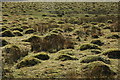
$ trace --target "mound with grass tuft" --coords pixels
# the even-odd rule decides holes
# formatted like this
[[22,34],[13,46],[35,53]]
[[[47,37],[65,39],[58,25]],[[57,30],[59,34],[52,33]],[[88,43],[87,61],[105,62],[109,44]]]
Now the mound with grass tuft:
[[0,43],[0,47],[2,47],[10,43],[8,42],[4,39],[0,39],[1,45]]
[[23,35],[20,31],[16,30],[12,32],[14,33],[13,34],[16,36],[23,36]]
[[55,59],[58,60],[64,61],[69,60],[78,60],[75,56],[71,56],[66,54],[61,54],[63,55],[60,55]]
[[85,43],[87,44],[83,44],[80,46],[80,50],[84,50],[91,49],[100,49],[98,50],[102,49],[97,45],[95,44],[91,44]]
[[24,33],[26,34],[30,34],[35,32],[33,28],[29,28],[25,30]]
[[86,56],[81,59],[80,62],[83,63],[88,63],[96,61],[101,61],[107,64],[111,63],[109,62],[111,61],[106,58],[96,55],[89,55],[91,56]]
[[101,40],[97,39],[95,39],[90,42],[93,44],[97,44],[95,45],[102,46],[104,44]]
[[34,56],[34,57],[39,59],[42,60],[48,60],[50,58],[48,54],[45,52],[38,52],[40,53],[36,53]]
[[110,78],[114,77],[115,74],[116,76],[116,72],[115,71],[111,69],[111,67],[103,62],[99,61],[94,61],[96,62],[92,62],[87,64],[83,67],[82,66],[82,71],[84,71],[83,74],[85,77],[90,78],[107,78],[110,77],[108,78],[112,77]]
[[105,51],[101,54],[108,56],[110,58],[116,59],[120,59],[120,50],[118,49],[110,49]]
[[11,32],[13,31],[7,30],[6,30],[1,33],[2,37],[14,37],[15,35]]
[[19,69],[25,67],[30,67],[38,64],[42,62],[38,59],[31,57],[26,57],[21,60],[21,61],[16,64],[16,68]]

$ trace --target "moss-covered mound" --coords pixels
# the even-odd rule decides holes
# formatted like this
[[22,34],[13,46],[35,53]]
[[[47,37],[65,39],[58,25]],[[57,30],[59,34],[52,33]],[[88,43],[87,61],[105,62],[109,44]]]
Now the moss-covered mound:
[[26,34],[30,34],[35,32],[33,28],[29,28],[25,30],[24,33]]
[[22,60],[18,63],[16,64],[16,68],[19,69],[23,67],[30,67],[38,64],[42,62],[39,60],[39,59],[31,57],[24,57],[26,58],[22,58],[24,59]]
[[18,62],[16,61],[22,57],[26,56],[28,54],[26,53],[22,53],[20,47],[12,44],[11,44],[4,46],[3,51],[5,53],[6,53],[4,57],[7,63],[11,63]]
[[3,31],[7,30],[7,28],[5,27],[0,26],[0,32]]
[[107,59],[103,57],[96,55],[89,55],[91,56],[86,56],[81,59],[80,62],[83,63],[88,63],[96,61],[101,61],[108,64],[110,63],[110,60]]
[[15,35],[11,32],[13,31],[7,30],[6,30],[1,33],[2,37],[14,37]]
[[91,50],[92,53],[99,54],[101,53],[101,50],[96,49],[92,49],[94,50]]
[[0,43],[0,47],[2,47],[10,43],[8,42],[4,39],[0,39],[1,45]]
[[116,39],[120,38],[120,36],[117,34],[113,34],[109,35],[105,38],[110,39]]
[[16,36],[23,36],[23,35],[20,31],[16,30],[12,32],[14,33],[13,34]]
[[39,59],[42,60],[48,60],[50,58],[48,54],[45,52],[38,52],[40,53],[36,53],[34,56],[34,57]]
[[118,49],[110,49],[105,51],[101,54],[106,55],[110,58],[116,59],[120,59],[120,50]]
[[101,46],[104,44],[101,40],[97,39],[93,40],[92,39],[91,43]]
[[64,49],[59,51],[58,50],[57,54],[65,54],[70,55],[74,55],[78,53],[79,52],[73,49]]
[[63,55],[57,56],[59,57],[55,59],[58,60],[65,61],[68,60],[78,60],[75,56],[71,56],[66,54],[61,54]]
[[82,71],[85,71],[83,73],[85,77],[94,78],[105,78],[112,77],[117,74],[116,73],[116,72],[109,67],[111,66],[109,66],[103,62],[99,61],[96,61],[94,62],[86,64],[83,68],[82,66]]
[[24,30],[20,27],[12,27],[11,30],[14,30],[12,31],[17,30],[21,32]]
[[74,27],[69,27],[64,30],[66,32],[70,32],[74,30]]
[[85,43],[87,44],[83,44],[80,46],[80,50],[84,50],[91,49],[99,49],[101,48],[97,45],[93,44],[89,44]]
[[63,32],[63,30],[59,28],[55,28],[49,31],[52,33],[59,33]]

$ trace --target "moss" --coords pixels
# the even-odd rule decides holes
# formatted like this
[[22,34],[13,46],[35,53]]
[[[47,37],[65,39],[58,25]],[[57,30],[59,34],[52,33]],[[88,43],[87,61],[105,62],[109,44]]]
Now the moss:
[[46,52],[38,52],[40,53],[36,53],[34,56],[34,57],[39,59],[42,60],[48,60],[50,58]]
[[98,50],[94,49],[96,50],[91,50],[92,53],[99,54],[101,53],[101,50]]
[[38,59],[31,57],[24,57],[26,58],[22,58],[24,59],[20,61],[20,62],[16,64],[16,68],[19,69],[23,67],[30,67],[38,64],[42,62]]
[[10,43],[8,42],[4,39],[0,39],[0,41],[2,44],[1,43],[0,47],[2,47],[6,45]]
[[4,31],[8,29],[5,27],[0,27],[0,31]]
[[91,56],[86,56],[81,59],[80,62],[83,63],[88,63],[96,61],[101,61],[108,64],[110,63],[110,60],[107,59],[103,57],[96,55],[89,55]]
[[91,43],[101,46],[104,44],[101,40],[97,39],[95,39],[91,41]]
[[59,51],[58,50],[57,54],[65,54],[70,55],[74,55],[78,53],[76,50],[72,49],[64,49]]
[[74,27],[69,27],[64,30],[66,32],[70,32],[74,30]]
[[14,33],[13,34],[16,36],[23,36],[23,35],[20,31],[16,30],[12,32]]
[[113,21],[112,20],[108,20],[107,23],[113,23]]
[[63,30],[59,28],[55,28],[49,32],[54,33],[59,33],[63,32]]
[[96,34],[94,34],[93,33],[92,38],[98,38],[100,37]]
[[120,59],[120,50],[118,49],[109,49],[105,51],[101,54],[106,55],[110,58],[116,59]]
[[24,25],[22,26],[21,27],[21,28],[26,29],[30,28],[29,27],[28,25]]
[[59,57],[55,59],[58,60],[65,61],[68,60],[78,60],[75,56],[71,56],[66,54],[61,54],[63,55],[57,56]]
[[6,30],[1,33],[2,37],[14,37],[15,35],[11,32],[13,31],[7,30]]
[[17,30],[21,32],[24,30],[20,27],[12,27],[11,30],[14,30],[12,31]]
[[83,74],[85,77],[96,78],[105,78],[112,77],[117,74],[116,73],[115,71],[111,69],[111,67],[103,62],[99,61],[94,61],[96,62],[92,62],[87,64],[83,67],[82,66],[82,71],[84,71]]
[[94,44],[90,44],[86,43],[87,44],[83,44],[80,46],[80,50],[84,50],[91,49],[100,49],[100,47],[99,46]]
[[26,34],[30,34],[35,32],[33,28],[29,28],[25,30],[24,33]]
[[120,36],[117,34],[113,34],[109,35],[105,38],[110,39],[116,39],[120,38]]

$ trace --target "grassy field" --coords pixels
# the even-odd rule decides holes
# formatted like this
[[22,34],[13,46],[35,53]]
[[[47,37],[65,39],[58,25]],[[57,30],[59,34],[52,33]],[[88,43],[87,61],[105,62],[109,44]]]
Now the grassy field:
[[3,21],[1,22],[0,33],[2,35],[0,38],[2,44],[0,48],[2,50],[2,54],[1,58],[3,63],[3,80],[14,78],[17,80],[17,78],[38,78],[36,79],[48,78],[52,79],[57,78],[64,78],[68,79],[69,78],[73,79],[82,78],[87,78],[91,79],[96,78],[103,78],[112,79],[119,78],[119,67],[120,51],[119,44],[120,34],[120,30],[118,22],[118,3],[112,2],[93,2],[89,3],[85,2],[2,2],[2,12],[3,16],[2,17]]

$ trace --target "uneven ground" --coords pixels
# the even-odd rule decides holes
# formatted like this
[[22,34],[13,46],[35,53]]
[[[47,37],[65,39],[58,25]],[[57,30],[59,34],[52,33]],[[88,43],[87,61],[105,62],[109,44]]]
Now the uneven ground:
[[[118,28],[117,19],[117,7],[118,9],[117,3],[34,3],[26,3],[22,2],[18,3],[4,2],[2,6],[3,10],[2,9],[3,15],[3,20],[0,24],[2,24],[1,33],[3,37],[0,37],[1,41],[4,40],[8,42],[0,48],[2,50],[3,70],[3,79],[12,78],[119,78],[119,61],[120,57],[119,42],[120,35],[119,34],[120,29]],[[40,54],[49,56],[49,59],[40,59],[34,58],[34,55]],[[38,39],[33,38],[29,41],[24,41],[35,35],[40,36],[36,38]],[[94,44],[90,42],[96,40],[100,40]],[[23,34],[20,36],[16,35],[15,32],[16,31],[20,34]],[[83,50],[81,45],[84,45],[87,44]],[[38,41],[42,37],[43,42]],[[15,45],[11,47],[7,45]],[[39,63],[36,64],[36,59]],[[7,32],[10,30],[11,34]],[[50,35],[47,38],[46,35]],[[46,58],[44,55],[42,58]]]

